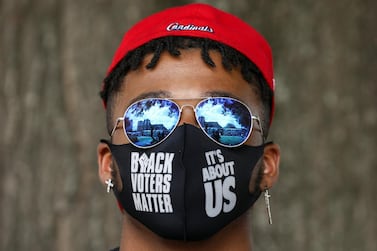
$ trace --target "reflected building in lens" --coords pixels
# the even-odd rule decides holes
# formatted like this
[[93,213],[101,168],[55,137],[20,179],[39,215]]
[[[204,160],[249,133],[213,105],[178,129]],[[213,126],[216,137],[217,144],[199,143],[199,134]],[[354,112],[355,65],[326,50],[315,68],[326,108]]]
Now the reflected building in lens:
[[149,119],[145,119],[145,120],[138,121],[137,124],[136,130],[133,130],[133,121],[131,120],[128,121],[127,126],[128,132],[134,136],[149,136],[153,138],[157,138],[156,137],[160,138],[168,134],[169,132],[167,128],[162,124],[152,124],[150,120]]
[[246,134],[247,130],[244,128],[238,128],[233,124],[232,123],[228,123],[225,127],[223,127],[217,122],[206,122],[204,117],[202,116],[197,119],[200,124],[205,130],[209,135],[217,134],[227,136],[242,136]]
[[151,121],[148,119],[146,119],[142,121],[139,121],[137,127],[137,131],[139,131],[150,130],[152,127]]

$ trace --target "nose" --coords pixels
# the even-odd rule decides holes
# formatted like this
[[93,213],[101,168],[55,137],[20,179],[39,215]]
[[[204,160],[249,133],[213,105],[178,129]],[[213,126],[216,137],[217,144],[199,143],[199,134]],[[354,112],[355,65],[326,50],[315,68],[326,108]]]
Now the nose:
[[195,117],[194,106],[190,105],[185,105],[181,106],[181,117],[178,125],[187,124],[191,124],[197,126],[198,126],[198,124]]

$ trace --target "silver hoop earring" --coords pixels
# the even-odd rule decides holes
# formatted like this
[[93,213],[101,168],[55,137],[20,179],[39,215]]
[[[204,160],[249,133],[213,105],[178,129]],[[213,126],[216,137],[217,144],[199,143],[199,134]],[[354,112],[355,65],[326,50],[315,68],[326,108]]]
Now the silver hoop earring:
[[106,185],[107,183],[107,193],[110,193],[111,190],[114,186],[113,182],[112,184],[112,179],[107,179],[105,182]]
[[271,195],[269,193],[268,189],[266,188],[264,192],[265,202],[266,208],[268,219],[269,224],[272,224],[271,207],[270,204],[270,199]]

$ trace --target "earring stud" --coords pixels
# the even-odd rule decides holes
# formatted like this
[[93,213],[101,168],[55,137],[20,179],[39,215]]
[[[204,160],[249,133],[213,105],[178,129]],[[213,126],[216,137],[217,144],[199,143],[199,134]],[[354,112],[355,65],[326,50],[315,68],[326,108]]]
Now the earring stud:
[[264,192],[264,193],[266,208],[268,219],[269,224],[272,224],[271,207],[270,204],[270,199],[271,195],[269,193],[268,189],[266,188]]
[[112,179],[107,179],[105,182],[106,185],[107,183],[107,193],[110,193],[110,191],[114,186],[113,182],[112,184]]

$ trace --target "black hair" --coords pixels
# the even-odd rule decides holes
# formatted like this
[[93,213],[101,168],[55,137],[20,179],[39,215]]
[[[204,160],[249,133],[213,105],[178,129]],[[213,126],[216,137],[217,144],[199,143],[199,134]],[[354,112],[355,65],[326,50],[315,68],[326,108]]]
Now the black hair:
[[216,67],[208,52],[212,50],[218,51],[221,55],[223,67],[229,71],[235,68],[239,69],[244,79],[249,83],[259,87],[264,110],[261,117],[264,137],[268,136],[270,113],[272,98],[273,94],[262,74],[255,64],[238,51],[228,46],[216,41],[209,39],[203,38],[172,36],[168,36],[153,40],[129,52],[113,69],[104,80],[104,86],[100,95],[107,107],[107,127],[109,132],[112,128],[112,113],[114,102],[113,100],[116,93],[120,91],[123,80],[129,71],[135,70],[141,65],[144,58],[147,54],[154,54],[151,60],[145,67],[150,70],[156,66],[160,58],[161,53],[166,51],[173,56],[180,56],[180,49],[197,48],[201,49],[201,57],[206,64],[211,67]]

